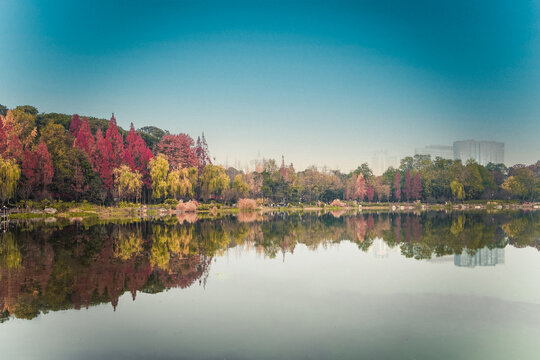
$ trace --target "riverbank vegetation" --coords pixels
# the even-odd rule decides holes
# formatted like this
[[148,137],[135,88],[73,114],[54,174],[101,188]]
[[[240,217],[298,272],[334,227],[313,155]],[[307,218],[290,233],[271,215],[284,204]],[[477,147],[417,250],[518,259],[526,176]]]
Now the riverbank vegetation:
[[460,161],[418,155],[402,159],[399,168],[389,168],[380,176],[375,176],[366,163],[348,173],[313,166],[301,171],[296,171],[293,164],[286,164],[283,157],[280,166],[274,159],[262,159],[254,170],[245,171],[212,163],[204,133],[196,141],[188,134],[171,134],[167,131],[151,126],[135,130],[133,123],[128,131],[118,127],[114,115],[109,120],[52,113],[39,113],[35,107],[24,105],[11,110],[1,107],[0,118],[0,203],[12,205],[22,201],[79,202],[84,201],[99,205],[117,205],[123,202],[171,205],[179,200],[234,205],[241,199],[254,199],[259,207],[278,207],[331,206],[332,202],[339,200],[340,204],[413,202],[438,203],[471,201],[512,200],[532,202],[540,199],[540,161],[531,165],[518,164],[508,168],[503,164],[481,165],[471,160],[464,164]]

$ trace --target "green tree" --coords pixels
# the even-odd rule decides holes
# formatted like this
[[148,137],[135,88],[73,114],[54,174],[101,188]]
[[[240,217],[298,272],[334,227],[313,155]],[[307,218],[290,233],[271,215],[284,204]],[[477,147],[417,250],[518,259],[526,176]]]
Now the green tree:
[[506,181],[502,184],[502,188],[510,192],[514,196],[519,198],[522,200],[528,199],[533,200],[537,194],[540,183],[539,179],[535,176],[532,170],[528,168],[519,168],[514,170],[514,174],[506,179]]
[[233,182],[232,183],[232,188],[235,192],[238,197],[244,197],[248,195],[250,190],[249,186],[244,180],[243,174],[237,174],[234,178]]
[[169,173],[167,178],[168,188],[169,194],[175,197],[176,199],[188,197],[193,197],[194,193],[194,184],[196,184],[197,178],[197,167],[191,167],[187,168],[183,168],[174,170]]
[[465,192],[463,184],[456,179],[451,182],[450,186],[454,199],[462,201],[465,197]]
[[227,189],[229,185],[229,179],[225,172],[224,168],[216,165],[208,164],[204,169],[202,175],[200,179],[201,185],[201,194],[202,198],[206,201],[212,197],[220,197],[223,193],[223,191]]
[[15,192],[21,175],[21,171],[19,166],[14,159],[5,159],[0,156],[0,201],[4,203],[15,195]]
[[365,180],[366,180],[370,179],[373,175],[373,173],[371,169],[369,167],[367,163],[363,163],[355,169],[352,173],[358,176],[361,172],[362,173]]
[[149,165],[150,172],[150,176],[152,180],[152,197],[155,199],[163,198],[168,195],[168,191],[169,185],[167,181],[168,173],[170,167],[166,156],[160,153],[158,156],[150,160]]
[[117,192],[120,199],[128,200],[129,199],[134,199],[138,201],[140,197],[143,183],[142,180],[142,175],[137,171],[132,171],[128,165],[123,165],[114,170],[114,174],[115,178],[114,180],[115,188]]

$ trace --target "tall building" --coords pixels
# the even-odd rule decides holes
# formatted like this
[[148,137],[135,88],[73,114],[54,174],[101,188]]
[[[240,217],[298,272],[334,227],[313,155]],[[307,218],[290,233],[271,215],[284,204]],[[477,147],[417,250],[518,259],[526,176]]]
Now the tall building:
[[470,159],[473,159],[481,165],[486,165],[491,162],[495,164],[504,163],[504,142],[485,141],[465,140],[467,141],[456,141],[453,145],[454,159],[459,159],[464,163]]
[[490,249],[485,247],[481,249],[478,249],[474,255],[469,254],[467,250],[463,250],[462,254],[454,254],[454,262],[455,266],[462,267],[489,266],[494,266],[498,264],[505,264],[505,253],[504,248],[498,248]]
[[397,156],[389,156],[386,151],[378,151],[373,154],[372,160],[369,164],[375,176],[381,175],[391,166],[397,169],[398,165]]
[[420,148],[415,148],[415,155],[429,155],[433,161],[436,157],[440,157],[444,159],[454,159],[454,151],[452,146],[436,145],[430,145]]

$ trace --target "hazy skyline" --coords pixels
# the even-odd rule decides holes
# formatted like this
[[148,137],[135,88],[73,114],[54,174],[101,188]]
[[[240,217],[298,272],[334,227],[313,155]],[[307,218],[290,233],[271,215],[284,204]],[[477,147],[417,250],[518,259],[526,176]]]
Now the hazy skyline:
[[450,145],[457,140],[475,139],[505,142],[505,163],[532,163],[540,158],[540,11],[538,2],[409,1],[309,2],[221,2],[201,3],[92,1],[85,4],[67,1],[0,1],[0,43],[4,44],[0,64],[0,103],[10,107],[27,104],[36,106],[42,112],[76,113],[107,118],[114,112],[121,127],[154,125],[175,132],[186,132],[195,138],[204,131],[217,162],[246,163],[259,155],[293,162],[300,169],[312,164],[348,170],[371,160],[375,151],[384,150],[399,157],[414,154],[414,148],[433,144]]

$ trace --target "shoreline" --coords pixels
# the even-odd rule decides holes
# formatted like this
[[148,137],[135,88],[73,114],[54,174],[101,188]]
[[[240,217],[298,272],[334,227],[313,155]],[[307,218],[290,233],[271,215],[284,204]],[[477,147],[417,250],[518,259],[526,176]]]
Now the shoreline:
[[[333,206],[317,206],[313,205],[301,206],[270,207],[266,206],[248,210],[235,207],[224,206],[200,209],[194,211],[186,212],[159,204],[124,207],[116,206],[102,206],[85,204],[84,208],[76,206],[65,211],[58,211],[54,208],[36,209],[13,209],[7,212],[7,222],[22,220],[39,219],[54,221],[58,218],[74,221],[92,218],[101,221],[111,221],[134,218],[149,219],[169,216],[192,215],[209,218],[242,213],[259,213],[257,214],[312,212],[341,212],[345,213],[370,212],[390,212],[394,213],[411,212],[446,211],[531,211],[540,210],[540,203],[530,203],[522,204],[493,201],[487,201],[480,203],[441,204],[409,203],[385,203],[361,204],[354,206],[349,205],[341,207]],[[2,215],[2,220],[6,221],[6,216]]]

